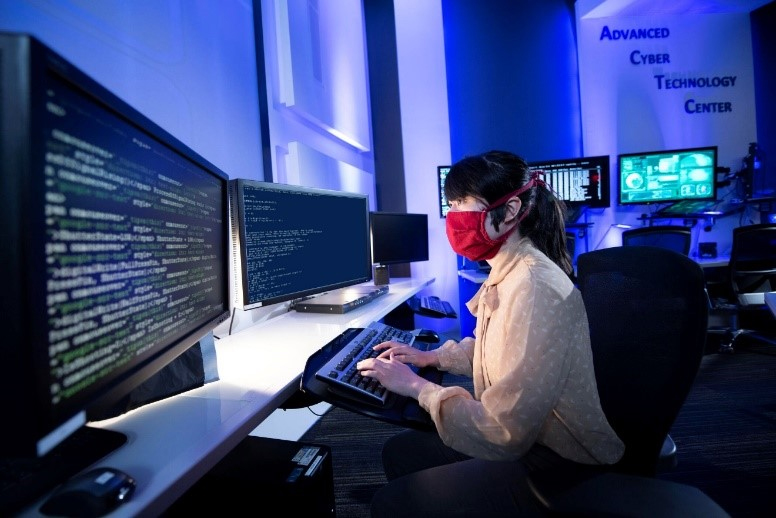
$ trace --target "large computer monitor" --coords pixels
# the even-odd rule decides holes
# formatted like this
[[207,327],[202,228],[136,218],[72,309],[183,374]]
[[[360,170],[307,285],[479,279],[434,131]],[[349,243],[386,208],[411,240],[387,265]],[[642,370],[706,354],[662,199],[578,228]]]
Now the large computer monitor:
[[544,174],[544,179],[550,186],[555,194],[569,207],[606,208],[610,206],[610,159],[609,155],[537,161],[529,162],[529,168],[533,170],[541,170]]
[[0,32],[0,211],[3,230],[2,256],[3,272],[1,307],[5,335],[0,343],[0,390],[4,425],[0,429],[0,457],[42,456],[106,410],[194,344],[229,316],[228,247],[228,176],[31,36]]
[[716,199],[717,146],[702,147],[623,154],[618,155],[619,174],[618,191],[618,204],[623,205],[665,203],[686,200],[708,201]]
[[368,197],[362,194],[243,179],[231,180],[230,193],[233,248],[236,270],[233,296],[235,308],[250,309],[299,298],[365,282],[372,279],[369,225],[369,208]]
[[370,218],[372,253],[372,260],[375,265],[386,265],[425,261],[429,260],[428,214],[380,212],[370,212]]

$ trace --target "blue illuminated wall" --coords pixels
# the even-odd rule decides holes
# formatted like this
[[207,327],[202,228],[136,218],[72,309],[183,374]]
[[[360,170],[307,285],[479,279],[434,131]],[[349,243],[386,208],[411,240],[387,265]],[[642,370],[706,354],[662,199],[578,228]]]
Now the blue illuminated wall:
[[754,187],[767,191],[776,191],[776,95],[776,34],[776,2],[772,2],[751,13],[753,58],[755,77],[755,87],[757,130],[757,141],[764,152],[766,160],[764,165],[764,169],[760,177],[761,184]]
[[582,146],[573,2],[564,0],[523,1],[507,0],[490,0],[486,2],[443,0],[443,10],[449,110],[451,151],[453,159],[495,148],[511,150],[530,160],[538,160],[577,156],[582,152]]
[[264,174],[260,145],[262,136],[258,121],[260,117],[252,14],[250,5],[241,0],[225,0],[217,2],[183,2],[172,0],[148,2],[45,0],[0,1],[0,30],[26,32],[35,36],[129,104],[231,176],[262,178]]

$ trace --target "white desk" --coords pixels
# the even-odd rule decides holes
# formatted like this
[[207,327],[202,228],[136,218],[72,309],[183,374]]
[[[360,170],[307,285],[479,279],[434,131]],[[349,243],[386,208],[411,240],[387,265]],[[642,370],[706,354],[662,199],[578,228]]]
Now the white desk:
[[726,267],[728,266],[730,257],[730,253],[713,258],[703,258],[693,255],[689,257],[701,266],[705,268]]
[[[373,321],[382,319],[395,308],[433,282],[432,278],[427,280],[392,279],[388,293],[369,303],[345,314],[324,314],[288,312],[216,341],[219,380],[193,390],[142,407],[115,418],[90,425],[122,432],[128,436],[128,442],[93,466],[110,466],[126,471],[138,481],[133,497],[108,516],[158,516],[298,389],[305,364],[309,356],[349,327],[364,327]],[[43,499],[27,509],[22,516],[42,516],[37,510]]]

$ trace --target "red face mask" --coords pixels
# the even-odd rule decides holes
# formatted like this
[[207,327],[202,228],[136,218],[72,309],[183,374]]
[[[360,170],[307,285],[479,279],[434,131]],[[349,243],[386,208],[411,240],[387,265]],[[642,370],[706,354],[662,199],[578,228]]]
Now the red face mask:
[[[533,177],[521,188],[501,198],[481,211],[448,211],[446,218],[446,233],[452,249],[458,254],[472,261],[479,261],[493,258],[498,252],[502,245],[517,226],[517,224],[509,231],[495,239],[490,238],[485,227],[486,218],[490,210],[503,204],[514,196],[518,195],[534,185]],[[518,225],[527,213],[527,209],[518,220]]]

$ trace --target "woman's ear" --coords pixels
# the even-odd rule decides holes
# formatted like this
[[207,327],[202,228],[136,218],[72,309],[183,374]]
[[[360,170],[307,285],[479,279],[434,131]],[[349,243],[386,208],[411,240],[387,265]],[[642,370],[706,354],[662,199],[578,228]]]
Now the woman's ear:
[[505,216],[505,222],[510,223],[517,218],[518,215],[522,206],[522,202],[518,196],[514,196],[514,197],[507,201],[507,208]]

